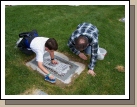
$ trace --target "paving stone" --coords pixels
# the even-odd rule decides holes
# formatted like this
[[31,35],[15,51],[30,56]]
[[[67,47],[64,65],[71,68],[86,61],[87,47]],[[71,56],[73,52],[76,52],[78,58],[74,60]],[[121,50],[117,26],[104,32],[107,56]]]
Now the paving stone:
[[49,95],[43,91],[42,91],[38,89],[39,90],[35,90],[33,93],[33,95]]

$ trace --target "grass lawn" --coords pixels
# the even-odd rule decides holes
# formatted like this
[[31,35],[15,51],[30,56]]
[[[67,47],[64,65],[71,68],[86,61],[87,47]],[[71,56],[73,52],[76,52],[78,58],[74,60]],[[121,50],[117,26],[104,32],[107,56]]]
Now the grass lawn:
[[[32,88],[36,88],[40,89],[44,91],[50,95],[125,95],[125,72],[119,72],[115,67],[119,65],[125,67],[125,23],[119,21],[119,19],[125,16],[125,6],[115,5],[98,5],[100,6],[95,5],[91,6],[92,5],[75,6],[59,5],[55,6],[49,5],[45,6],[35,5],[31,6],[32,5],[24,6],[10,6],[5,8],[5,95],[14,95],[22,93]],[[69,86],[63,87],[63,88],[54,84],[50,84],[49,82],[44,81],[44,77],[26,66],[25,64],[29,61],[35,57],[35,55],[27,56],[14,47],[18,38],[18,34],[25,31],[30,31],[34,29],[37,30],[40,36],[51,37],[55,38],[58,42],[59,46],[58,52],[62,52],[70,58],[73,58],[74,61],[78,61],[85,64],[86,68],[74,82]],[[73,54],[67,46],[67,42],[71,34],[76,28],[78,24],[83,22],[89,22],[96,26],[99,30],[99,43],[100,47],[104,48],[108,51],[107,55],[103,61],[97,61],[94,71],[97,73],[96,77],[93,77],[87,74],[87,66],[89,63],[89,59],[88,61],[84,61],[77,56]]]

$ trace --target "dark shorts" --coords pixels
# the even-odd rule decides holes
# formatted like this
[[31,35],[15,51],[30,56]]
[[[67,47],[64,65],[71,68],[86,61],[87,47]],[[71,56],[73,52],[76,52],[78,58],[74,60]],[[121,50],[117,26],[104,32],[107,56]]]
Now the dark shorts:
[[20,42],[17,47],[24,53],[28,55],[30,55],[34,53],[31,49],[30,46],[31,41],[36,37],[37,37],[39,36],[34,34],[36,33],[32,34],[33,35],[23,37],[23,38]]

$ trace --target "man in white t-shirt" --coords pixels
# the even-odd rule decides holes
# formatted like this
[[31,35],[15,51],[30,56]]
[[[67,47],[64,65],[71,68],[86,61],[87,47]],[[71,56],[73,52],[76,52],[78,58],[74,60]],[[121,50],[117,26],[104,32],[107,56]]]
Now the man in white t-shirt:
[[[17,46],[22,48],[23,46],[23,49],[21,49],[26,51],[29,47],[29,50],[27,51],[31,51],[35,53],[36,55],[36,60],[38,64],[38,66],[43,72],[47,74],[45,77],[45,81],[46,80],[52,83],[55,83],[56,81],[55,77],[51,74],[50,73],[43,65],[43,56],[45,52],[45,51],[49,52],[51,58],[51,62],[54,64],[58,64],[59,63],[55,60],[54,59],[54,50],[55,52],[58,48],[58,45],[56,40],[54,38],[40,37],[25,37],[27,38],[23,38],[17,45]],[[27,39],[30,42],[26,42]]]
[[38,62],[38,66],[41,70],[47,74],[45,78],[45,80],[47,80],[53,83],[54,81],[55,83],[55,79],[53,75],[49,73],[49,72],[43,65],[43,56],[45,51],[49,52],[51,58],[51,62],[54,64],[57,64],[57,62],[58,61],[54,60],[54,50],[55,52],[58,48],[58,45],[55,39],[53,38],[38,37],[36,37],[31,41],[30,45],[30,49],[31,47],[32,51],[36,53],[36,61]]

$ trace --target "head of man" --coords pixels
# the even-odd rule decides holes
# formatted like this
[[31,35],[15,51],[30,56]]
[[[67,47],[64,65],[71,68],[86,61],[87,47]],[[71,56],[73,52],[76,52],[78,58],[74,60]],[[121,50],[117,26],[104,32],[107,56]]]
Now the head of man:
[[82,51],[86,49],[89,44],[88,39],[86,36],[82,35],[79,36],[79,37],[75,39],[75,48],[80,51]]
[[53,38],[49,38],[46,42],[45,44],[45,48],[46,50],[55,51],[58,49],[58,45],[57,41]]

